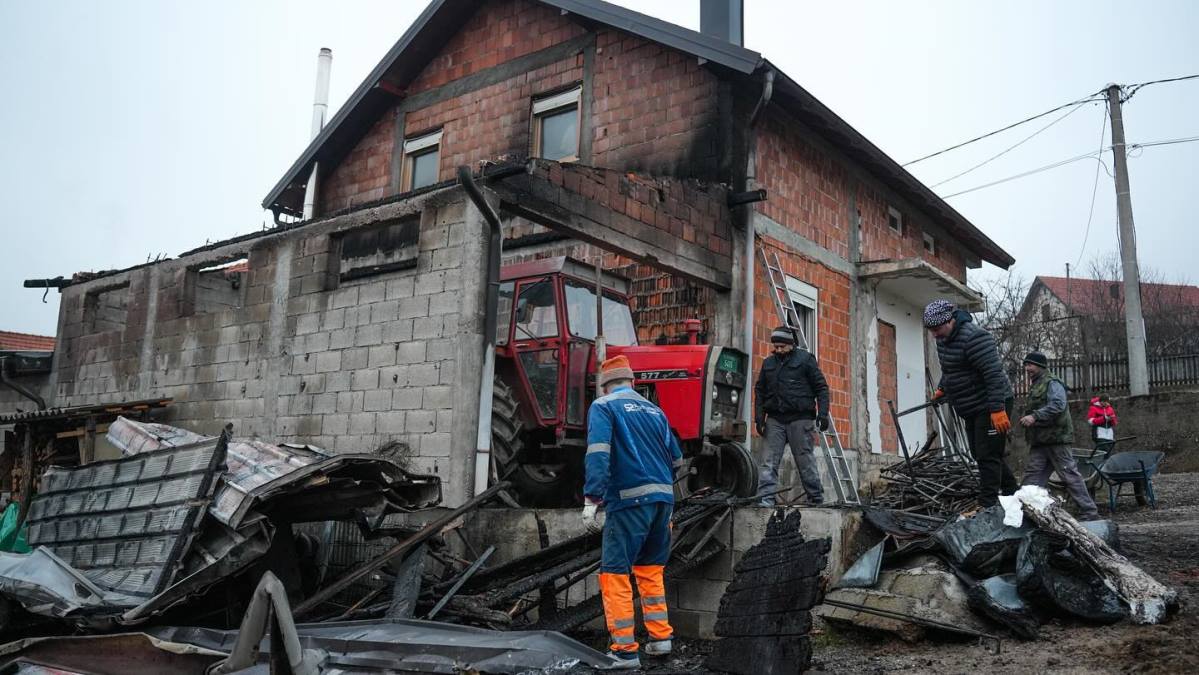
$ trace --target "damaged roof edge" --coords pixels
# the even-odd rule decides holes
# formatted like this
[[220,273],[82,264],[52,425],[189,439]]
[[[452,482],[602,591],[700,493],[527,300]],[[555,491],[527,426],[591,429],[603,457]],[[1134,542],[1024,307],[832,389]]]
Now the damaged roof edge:
[[[407,54],[411,48],[419,52],[418,40],[428,27],[439,28],[443,22],[458,22],[466,11],[473,11],[478,3],[473,0],[433,0],[364,80],[321,132],[307,147],[263,200],[262,208],[300,216],[298,206],[282,203],[284,194],[290,189],[303,187],[296,181],[306,181],[313,164],[329,141],[342,134],[344,126],[349,126],[354,114],[373,92],[378,92],[378,84],[404,56],[420,56]],[[745,75],[752,74],[762,62],[760,53],[619,6],[597,0],[537,0],[542,3],[596,22],[669,46]]]

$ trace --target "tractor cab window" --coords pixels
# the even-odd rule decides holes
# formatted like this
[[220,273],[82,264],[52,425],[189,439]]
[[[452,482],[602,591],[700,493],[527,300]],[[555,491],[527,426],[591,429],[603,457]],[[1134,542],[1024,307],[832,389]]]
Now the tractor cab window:
[[500,283],[498,291],[497,320],[495,344],[500,345],[506,345],[509,340],[509,333],[511,325],[514,288],[514,281]]
[[[570,279],[565,283],[568,320],[571,334],[576,337],[593,341],[596,336],[596,299],[593,287]],[[605,292],[603,307],[603,331],[607,345],[628,346],[637,345],[637,337],[630,310],[626,302],[616,296]]]
[[553,282],[547,279],[531,283],[522,285],[517,301],[514,318],[515,328],[514,340],[547,338],[558,336],[558,331]]

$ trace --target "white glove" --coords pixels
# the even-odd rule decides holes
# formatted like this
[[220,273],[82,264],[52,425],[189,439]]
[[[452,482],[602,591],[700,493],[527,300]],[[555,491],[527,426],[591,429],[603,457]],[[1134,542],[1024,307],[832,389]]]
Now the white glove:
[[603,527],[603,518],[598,509],[598,504],[587,500],[582,512],[582,522],[587,532],[593,534],[602,531]]

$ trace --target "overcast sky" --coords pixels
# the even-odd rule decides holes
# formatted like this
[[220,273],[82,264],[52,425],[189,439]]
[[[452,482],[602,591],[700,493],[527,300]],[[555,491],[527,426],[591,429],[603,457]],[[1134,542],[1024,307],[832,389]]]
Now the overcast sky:
[[[21,280],[133,265],[257,229],[271,222],[259,202],[307,144],[316,55],[320,46],[333,48],[331,104],[338,108],[425,6],[423,0],[316,2],[273,0],[196,2],[0,1],[0,103],[0,197],[3,201],[3,259],[0,263],[0,329],[54,334],[58,296],[21,288]],[[746,0],[746,46],[761,52],[901,163],[1098,91],[1111,81],[1126,84],[1199,73],[1199,3],[1186,0],[1122,2],[1064,1],[811,2]],[[947,200],[1016,258],[1019,275],[1064,274],[1064,265],[1117,249],[1113,183],[1102,167],[1086,251],[1081,249],[1098,163],[1085,160]],[[1199,142],[1146,148],[1129,160],[1140,262],[1175,280],[1195,281],[1195,194],[1199,184]],[[1090,103],[997,160],[934,189],[944,196],[1099,149],[1103,107]],[[1199,80],[1146,87],[1124,106],[1129,143],[1199,136]],[[982,162],[1055,120],[1063,112],[910,168],[931,185]],[[620,3],[698,29],[698,0],[642,3]]]

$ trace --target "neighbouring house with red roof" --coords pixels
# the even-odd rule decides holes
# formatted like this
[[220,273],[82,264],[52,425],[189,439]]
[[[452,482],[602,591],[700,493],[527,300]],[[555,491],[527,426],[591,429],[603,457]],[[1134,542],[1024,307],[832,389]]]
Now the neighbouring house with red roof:
[[55,337],[7,331],[0,331],[0,352],[11,351],[45,351],[52,352],[55,347]]
[[[1030,287],[1018,316],[1019,322],[1026,327],[1026,338],[1031,346],[1039,348],[1051,358],[1077,358],[1083,355],[1084,347],[1089,348],[1091,358],[1120,355],[1126,351],[1124,321],[1124,289],[1122,281],[1116,280],[1037,276]],[[1199,286],[1155,283],[1143,283],[1140,288],[1149,355],[1194,353],[1199,350]]]

